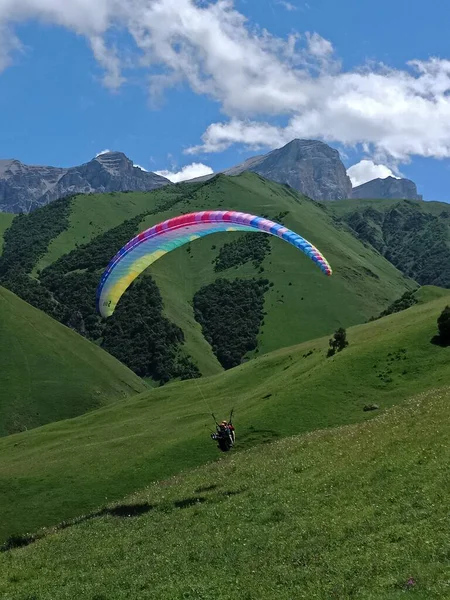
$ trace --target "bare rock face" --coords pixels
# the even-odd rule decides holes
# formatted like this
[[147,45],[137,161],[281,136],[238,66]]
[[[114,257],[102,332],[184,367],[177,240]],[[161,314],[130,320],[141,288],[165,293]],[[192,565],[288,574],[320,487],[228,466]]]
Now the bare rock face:
[[[283,147],[272,151],[267,154],[250,158],[235,167],[222,171],[226,175],[238,175],[243,172],[248,171],[255,172],[268,179],[279,183],[286,184],[315,200],[334,200],[351,198],[352,186],[344,165],[340,158],[339,152],[321,141],[295,139]],[[210,179],[213,175],[195,179],[198,181]]]
[[65,172],[64,169],[49,167],[33,166],[31,167],[23,164],[17,160],[0,160],[0,210],[12,213],[29,212],[33,209],[43,204],[47,203],[44,199],[40,202],[39,200],[49,196]]
[[149,191],[167,185],[172,185],[169,180],[154,173],[145,171],[136,166],[121,152],[109,152],[100,155],[89,162],[79,166],[70,168],[63,168],[25,165],[17,160],[0,160],[0,211],[14,213],[29,212],[39,207],[62,197],[79,193],[96,193],[120,191]]
[[352,192],[352,198],[357,199],[396,199],[419,200],[423,200],[423,196],[418,194],[416,185],[413,181],[406,179],[397,179],[390,176],[384,179],[377,178],[354,188]]

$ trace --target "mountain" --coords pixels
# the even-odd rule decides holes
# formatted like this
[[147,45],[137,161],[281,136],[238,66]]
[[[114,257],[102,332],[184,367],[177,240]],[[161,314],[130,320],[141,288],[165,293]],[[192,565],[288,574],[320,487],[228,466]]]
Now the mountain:
[[154,173],[144,171],[136,166],[121,152],[108,152],[100,155],[89,162],[79,166],[68,168],[23,165],[19,160],[0,160],[0,211],[15,213],[28,213],[59,198],[79,193],[88,194],[96,192],[114,192],[131,190],[148,191],[167,185],[172,185],[170,181],[163,177]]
[[[0,160],[0,211],[12,213],[30,212],[38,207],[68,195],[126,191],[148,191],[172,184],[169,180],[155,173],[144,171],[136,166],[121,152],[107,152],[80,166],[69,168],[24,165],[19,160]],[[352,189],[351,183],[337,150],[320,141],[294,139],[283,147],[262,155],[251,157],[242,163],[223,171],[224,175],[235,176],[247,171],[254,172],[269,180],[284,184],[317,201],[325,201],[352,198],[379,198],[422,199],[413,181],[391,177],[371,181]],[[206,182],[218,174],[213,174],[191,179],[191,183]]]
[[329,209],[348,226],[363,243],[369,244],[405,274],[422,285],[434,285],[450,289],[450,204],[446,203],[410,200],[357,199],[334,202]]
[[424,198],[417,193],[417,188],[415,183],[408,179],[398,179],[390,176],[383,179],[379,178],[375,179],[353,188],[351,197],[355,199],[396,199],[421,200]]
[[[0,263],[0,278],[4,285],[29,302],[99,344],[142,377],[163,383],[173,379],[214,374],[263,353],[330,333],[339,327],[360,323],[378,314],[405,291],[416,287],[416,283],[405,277],[374,249],[365,247],[324,205],[304,197],[294,190],[247,172],[235,177],[219,175],[204,183],[167,186],[149,193],[82,196],[56,201],[29,214],[16,217],[7,233]],[[151,266],[124,295],[115,314],[105,322],[99,318],[95,303],[96,290],[102,273],[112,256],[133,236],[152,225],[172,216],[210,208],[244,211],[273,218],[302,235],[322,251],[333,267],[333,276],[328,278],[302,253],[285,242],[260,233],[225,232],[204,238],[170,252]]]
[[6,289],[0,287],[0,352],[2,365],[0,372],[0,436],[37,427],[46,423],[76,416],[146,390],[144,382],[117,360],[97,346],[28,304]]
[[[352,193],[352,187],[344,165],[340,159],[339,152],[321,141],[294,139],[283,147],[272,151],[264,155],[252,157],[240,164],[225,170],[222,174],[234,176],[247,171],[252,171],[268,179],[282,184],[286,184],[314,200],[333,200],[350,198]],[[215,175],[207,175],[191,181],[206,181]]]
[[[342,515],[342,503],[335,498],[335,485],[344,493],[353,488],[355,509],[343,512],[343,541],[350,533],[349,518],[363,529],[357,545],[367,540],[368,517],[371,521],[368,561],[377,574],[381,563],[391,573],[393,548],[401,552],[403,545],[392,544],[392,527],[400,522],[403,537],[406,518],[411,519],[413,545],[417,527],[422,525],[426,506],[433,515],[439,507],[448,512],[448,434],[441,436],[441,426],[450,424],[448,406],[449,350],[429,342],[437,330],[436,320],[449,300],[449,293],[423,304],[419,289],[417,305],[399,313],[347,330],[348,348],[327,359],[328,336],[271,353],[226,372],[198,381],[177,382],[79,417],[0,439],[0,507],[0,541],[64,521],[66,529],[21,551],[0,555],[0,597],[4,591],[5,569],[24,574],[18,565],[22,558],[27,569],[39,568],[39,576],[49,579],[54,587],[46,593],[41,585],[38,598],[79,597],[74,587],[60,593],[58,584],[78,585],[80,569],[110,569],[112,559],[128,569],[136,565],[141,541],[145,546],[143,569],[148,577],[149,549],[159,538],[148,534],[147,516],[164,537],[170,530],[178,537],[177,523],[184,513],[201,520],[213,494],[210,507],[222,511],[221,504],[241,507],[244,536],[250,536],[247,551],[253,552],[252,533],[255,527],[262,527],[261,556],[265,553],[274,531],[267,529],[273,509],[273,523],[287,527],[284,540],[289,557],[297,549],[291,534],[297,530],[291,520],[306,511],[315,511],[327,505]],[[221,419],[233,405],[238,439],[234,455],[221,460],[205,426],[212,425],[211,411]],[[414,401],[412,418],[406,422],[397,411],[391,422],[388,408],[402,404],[418,394],[427,394],[424,405],[433,408],[432,395],[443,398],[439,419],[429,421]],[[270,492],[268,512],[259,510],[257,503],[267,496],[263,482],[276,485],[285,470],[293,501],[287,503]],[[423,475],[429,461],[439,466],[439,478],[432,477],[429,484],[438,496],[425,496],[419,505],[415,494],[422,492],[415,478]],[[385,516],[389,521],[387,561],[373,563],[375,537]],[[17,597],[28,598],[37,590],[33,578],[18,575],[14,590],[25,588]],[[116,511],[104,512],[103,534],[88,534],[97,521],[98,509],[113,502],[121,502]],[[417,456],[406,453],[401,461],[396,458],[404,435],[415,441]],[[129,531],[136,537],[125,545],[135,558],[124,563],[120,537]],[[100,587],[103,598],[142,597],[128,588],[123,595]],[[304,448],[291,465],[280,461],[294,444]],[[312,535],[316,544],[324,533],[323,523],[335,523],[321,515]],[[171,562],[184,547],[176,536],[167,549]],[[67,577],[54,572],[62,563],[59,539],[64,541]],[[285,437],[279,458],[270,461],[272,443]],[[86,551],[99,542],[98,557],[106,551],[105,557],[86,561]],[[195,529],[207,539],[218,520],[211,514],[212,524]],[[408,511],[393,512],[392,497],[404,499]],[[106,528],[118,531],[117,543],[105,545]],[[253,446],[262,463],[248,470],[245,463],[251,459]],[[313,504],[303,496],[319,476]],[[152,592],[158,598],[182,598],[166,589]],[[444,566],[448,545],[430,545],[431,554],[441,547]],[[237,546],[231,547],[232,573],[235,578]],[[31,559],[39,551],[47,552],[47,561]],[[141,489],[138,500],[120,499]],[[330,448],[329,438],[337,435],[342,442]],[[375,402],[380,410],[365,412],[364,407]],[[79,516],[81,524],[71,527],[67,520]],[[354,571],[362,572],[356,565],[342,576],[342,582]],[[85,538],[70,544],[70,532]],[[255,478],[262,478],[261,490],[254,489]],[[380,450],[379,459],[373,459],[372,447]],[[354,544],[349,542],[348,554],[354,558]],[[192,474],[187,469],[210,463]],[[443,394],[432,394],[434,389],[446,386]],[[382,437],[389,427],[395,438]],[[72,568],[76,559],[88,566]],[[424,290],[426,297],[433,298],[435,290]],[[297,442],[289,437],[309,433]],[[293,590],[282,598],[299,597]],[[190,597],[212,596],[205,591]],[[340,471],[345,456],[345,478]],[[136,578],[121,576],[128,584]],[[248,598],[267,597],[256,592]],[[378,510],[383,500],[389,509]],[[317,588],[303,596],[314,597]],[[98,573],[98,582],[109,582]],[[329,577],[329,561],[323,567]],[[326,487],[321,477],[331,478]],[[370,581],[365,570],[360,577]],[[42,571],[44,562],[53,566]],[[280,598],[278,588],[271,597]],[[392,439],[386,447],[381,441]]]

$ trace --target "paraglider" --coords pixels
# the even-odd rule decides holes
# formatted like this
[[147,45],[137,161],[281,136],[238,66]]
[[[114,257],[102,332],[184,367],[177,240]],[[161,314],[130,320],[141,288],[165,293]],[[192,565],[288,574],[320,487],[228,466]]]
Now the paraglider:
[[175,217],[162,222],[144,231],[133,238],[112,258],[101,279],[97,292],[97,309],[104,318],[112,315],[122,295],[130,285],[147,267],[170,251],[206,235],[228,231],[262,232],[281,238],[296,247],[313,260],[326,275],[332,275],[331,267],[320,251],[299,235],[282,225],[265,218],[245,213],[233,211],[200,211]]
[[228,421],[224,420],[219,424],[216,420],[213,414],[212,415],[216,423],[216,432],[211,433],[211,438],[218,442],[218,447],[224,452],[228,451],[234,446],[235,442],[235,429],[233,425],[232,420],[233,410],[232,410]]

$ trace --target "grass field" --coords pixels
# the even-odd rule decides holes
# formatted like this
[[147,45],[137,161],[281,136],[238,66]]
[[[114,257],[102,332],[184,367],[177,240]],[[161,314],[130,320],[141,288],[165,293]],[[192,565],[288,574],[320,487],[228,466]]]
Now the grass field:
[[5,231],[9,228],[15,215],[7,213],[0,212],[0,254],[1,256],[3,245],[3,235]]
[[90,515],[25,547],[0,554],[0,594],[5,600],[90,598],[123,600],[128,599],[272,600],[354,598],[361,600],[396,600],[409,595],[420,600],[442,600],[449,597],[450,497],[448,470],[450,455],[449,387],[417,395],[400,407],[395,407],[369,422],[315,432],[229,456],[177,477],[152,485],[97,515]]
[[423,304],[441,298],[447,298],[450,302],[450,290],[442,288],[435,286],[422,286],[415,291],[414,295],[418,301],[418,303]]
[[0,540],[15,534],[23,534],[93,510],[109,501],[115,501],[155,480],[162,479],[217,458],[217,450],[209,438],[208,428],[212,425],[210,409],[221,419],[234,405],[237,430],[237,452],[265,442],[317,429],[349,424],[373,418],[376,412],[363,412],[364,405],[377,402],[381,412],[395,404],[401,403],[417,393],[444,386],[450,377],[450,349],[432,344],[430,340],[436,333],[436,319],[449,300],[448,295],[382,319],[347,330],[350,346],[333,358],[325,358],[328,337],[272,353],[210,378],[171,384],[143,394],[124,403],[117,403],[79,417],[0,439],[0,477],[3,485],[0,491]]
[[10,292],[0,287],[0,353],[1,357],[0,384],[0,435],[4,435],[57,420],[77,416],[87,411],[133,395],[146,389],[144,382],[118,361],[103,350],[29,305]]
[[171,187],[151,192],[135,192],[82,195],[75,197],[72,201],[72,207],[69,228],[55,238],[50,245],[48,251],[37,265],[35,270],[44,268],[66,253],[74,249],[77,244],[85,244],[100,234],[115,227],[124,221],[144,212],[155,208],[158,202],[171,198],[179,193],[175,187]]

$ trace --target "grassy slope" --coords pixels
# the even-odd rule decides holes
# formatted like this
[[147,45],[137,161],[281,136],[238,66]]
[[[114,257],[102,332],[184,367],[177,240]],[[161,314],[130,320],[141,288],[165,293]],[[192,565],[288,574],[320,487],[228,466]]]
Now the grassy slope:
[[[283,241],[271,238],[272,253],[265,259],[263,275],[275,283],[266,296],[267,317],[260,335],[260,352],[266,352],[327,334],[342,325],[347,326],[361,322],[378,313],[413,284],[380,255],[367,248],[344,229],[337,226],[325,208],[280,185],[264,180],[255,174],[247,173],[237,177],[220,176],[206,185],[191,184],[184,187],[192,195],[168,211],[147,217],[141,225],[141,229],[180,213],[204,209],[232,209],[273,216],[282,211],[289,211],[284,224],[303,235],[324,252],[333,267],[334,275],[327,279],[312,262],[297,250]],[[152,265],[148,271],[155,279],[163,295],[166,314],[184,330],[186,337],[186,349],[195,359],[203,374],[210,375],[219,372],[221,368],[195,322],[192,307],[192,297],[198,289],[219,277],[254,276],[258,274],[250,263],[218,274],[214,272],[212,262],[222,244],[236,238],[239,234],[227,233],[212,236],[192,243],[190,255],[183,246]],[[134,197],[133,209],[128,215],[135,214],[162,199],[176,193],[177,186],[145,195],[135,194],[79,197],[75,200],[71,228],[56,239],[39,266],[47,264],[79,243],[86,241],[103,228],[117,224],[123,217],[123,203],[127,206]]]
[[[335,214],[342,215],[353,211],[357,209],[361,210],[368,208],[382,209],[382,210],[386,211],[400,203],[400,204],[404,202],[403,200],[395,199],[348,199],[346,200],[339,200],[328,205]],[[442,212],[450,213],[450,204],[442,202],[432,201],[428,201],[408,200],[407,202],[423,211],[438,217]]]
[[32,307],[4,288],[0,288],[0,353],[2,360],[0,375],[0,435],[17,432],[19,423],[34,427],[59,419],[73,417],[116,400],[146,390],[145,384],[127,368],[107,353],[38,310]]
[[39,262],[36,269],[41,269],[47,266],[64,254],[75,248],[76,244],[84,244],[104,232],[115,227],[124,221],[146,211],[154,208],[158,201],[171,197],[176,193],[173,187],[149,193],[132,192],[126,193],[119,193],[97,194],[78,196],[72,201],[72,209],[69,228],[52,241],[47,253]]
[[[281,211],[290,211],[284,221],[285,225],[298,232],[320,249],[331,263],[334,273],[331,278],[326,278],[312,262],[291,246],[280,240],[271,238],[272,251],[263,264],[265,271],[260,275],[275,283],[266,296],[265,309],[268,313],[263,330],[260,334],[260,352],[267,352],[325,334],[342,325],[348,326],[364,321],[402,293],[411,282],[402,275],[386,260],[367,248],[344,230],[337,228],[321,206],[297,195],[293,196],[284,187],[247,173],[235,178],[220,177],[214,185],[200,187],[195,195],[197,201],[189,206],[190,210],[212,207],[247,211],[253,213],[274,215]],[[213,245],[219,246],[240,234],[224,234],[197,241],[191,245],[191,254],[187,253],[185,247],[175,251],[156,263],[151,270],[163,294],[167,307],[181,301],[181,295],[187,308],[195,291],[219,277],[254,276],[256,272],[251,264],[219,273],[213,271],[212,261],[218,250],[212,250]],[[178,324],[183,327],[183,322],[179,319]],[[175,310],[172,318],[176,319]]]
[[449,597],[448,572],[450,539],[448,466],[450,459],[450,420],[449,416],[450,388],[425,393],[369,422],[287,439],[273,445],[255,449],[147,488],[103,516],[72,525],[25,548],[11,551],[0,557],[0,591],[7,600],[33,598],[42,600],[87,598],[124,600],[130,598],[177,600],[181,598],[211,600],[260,599],[271,600],[353,598],[360,600],[392,600],[404,598],[406,592],[421,600],[440,600]]
[[419,303],[425,303],[442,298],[446,298],[450,300],[449,294],[449,290],[435,286],[424,286],[419,288],[414,294]]
[[[86,196],[78,196],[73,200],[69,229],[60,234],[51,244],[46,254],[37,265],[34,272],[47,266],[64,254],[75,248],[77,244],[87,243],[98,235],[120,224],[125,220],[144,212],[153,209],[160,203],[168,200],[198,187],[198,184],[183,184],[183,186],[172,186],[148,193],[133,192],[129,193],[97,194]],[[202,334],[201,329],[194,319],[190,305],[186,304],[184,296],[174,295],[166,305],[166,313],[169,318],[182,326],[183,330],[188,332],[186,343],[186,351],[196,357],[196,361],[202,373],[207,376],[220,372],[222,368]],[[178,208],[147,217],[140,230],[142,230],[163,219],[179,214],[179,204]],[[182,208],[187,212],[185,203],[181,203]]]
[[15,215],[7,213],[0,212],[0,256],[2,251],[3,245],[3,235],[5,231],[9,228]]
[[108,500],[115,500],[158,479],[164,478],[218,457],[205,426],[211,426],[209,407],[221,418],[234,405],[236,412],[238,450],[261,442],[308,431],[371,419],[375,413],[361,410],[365,404],[377,402],[383,410],[420,392],[445,385],[450,375],[450,349],[431,344],[430,340],[436,331],[436,319],[449,299],[449,295],[429,303],[417,305],[407,310],[368,324],[351,328],[348,333],[350,347],[332,359],[326,359],[327,338],[284,349],[245,364],[227,372],[204,380],[175,383],[134,398],[125,404],[119,403],[79,417],[0,440],[0,478],[3,483],[0,493],[0,540],[14,533],[31,531],[89,511]]

